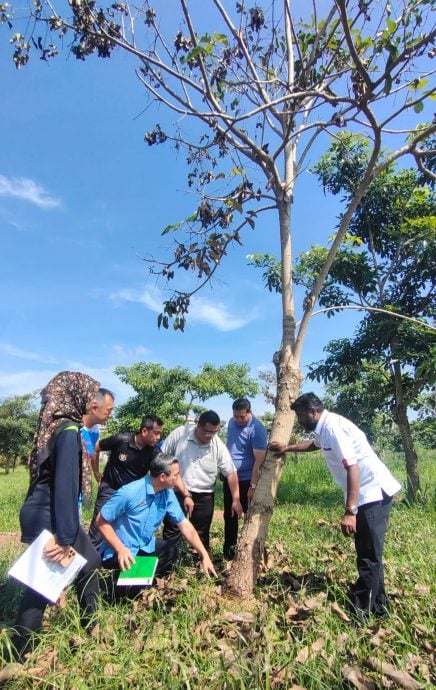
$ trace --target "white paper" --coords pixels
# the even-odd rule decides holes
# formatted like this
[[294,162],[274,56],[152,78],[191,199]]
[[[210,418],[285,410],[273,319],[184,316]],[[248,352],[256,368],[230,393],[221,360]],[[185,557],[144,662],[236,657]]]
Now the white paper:
[[43,557],[43,548],[53,536],[48,530],[43,530],[9,570],[8,574],[37,592],[53,603],[59,599],[61,593],[72,581],[76,575],[86,563],[86,559],[78,553],[66,568]]

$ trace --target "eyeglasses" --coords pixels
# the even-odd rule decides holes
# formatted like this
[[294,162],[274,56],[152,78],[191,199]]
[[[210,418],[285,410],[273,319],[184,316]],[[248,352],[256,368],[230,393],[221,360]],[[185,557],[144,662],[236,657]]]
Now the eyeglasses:
[[219,430],[212,431],[208,430],[205,430],[203,427],[199,426],[199,430],[200,429],[202,434],[207,437],[212,437],[217,434]]

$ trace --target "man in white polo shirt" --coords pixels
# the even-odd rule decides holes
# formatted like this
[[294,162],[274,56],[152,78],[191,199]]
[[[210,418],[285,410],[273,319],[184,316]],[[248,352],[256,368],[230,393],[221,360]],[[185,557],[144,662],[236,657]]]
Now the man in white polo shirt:
[[[176,491],[180,503],[185,510],[198,533],[206,549],[209,550],[209,536],[214,507],[214,493],[216,480],[220,472],[227,479],[232,498],[231,510],[240,517],[243,511],[240,501],[238,477],[236,469],[229,452],[217,434],[220,428],[220,418],[216,412],[209,410],[201,414],[195,427],[189,426],[180,426],[173,430],[165,440],[162,450],[178,459],[180,468],[180,475],[186,487],[184,495]],[[164,539],[179,543],[181,534],[170,522],[164,521]]]
[[387,600],[384,585],[383,560],[383,545],[393,495],[400,490],[401,486],[371,448],[364,433],[348,419],[324,409],[322,402],[311,392],[298,397],[291,406],[304,429],[314,432],[314,439],[297,444],[286,445],[275,442],[270,444],[270,449],[280,453],[322,450],[329,469],[338,485],[344,490],[345,508],[340,527],[344,535],[354,535],[359,579],[350,587],[349,596],[353,611],[361,620],[370,612],[381,616],[387,612]]

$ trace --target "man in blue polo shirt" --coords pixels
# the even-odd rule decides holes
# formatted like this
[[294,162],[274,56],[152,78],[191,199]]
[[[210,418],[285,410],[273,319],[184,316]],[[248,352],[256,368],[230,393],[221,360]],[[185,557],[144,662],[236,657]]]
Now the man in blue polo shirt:
[[156,576],[161,577],[169,573],[178,557],[177,545],[154,536],[154,532],[159,528],[165,515],[177,526],[182,535],[199,555],[201,566],[205,573],[218,577],[207,551],[203,545],[197,532],[191,523],[186,519],[173,490],[179,480],[179,464],[176,458],[162,452],[152,460],[148,476],[125,485],[118,489],[102,508],[96,519],[96,525],[100,530],[104,540],[100,548],[104,568],[128,570],[136,555],[153,555],[158,557]]
[[[237,471],[239,487],[240,501],[245,514],[248,509],[248,505],[254,494],[261,465],[265,457],[268,439],[266,429],[258,419],[252,415],[250,400],[243,398],[238,398],[232,404],[233,418],[229,420],[227,435],[227,446]],[[238,516],[232,509],[232,501],[228,483],[226,477],[223,482],[224,502],[224,538],[223,555],[228,560],[233,559],[238,535]]]

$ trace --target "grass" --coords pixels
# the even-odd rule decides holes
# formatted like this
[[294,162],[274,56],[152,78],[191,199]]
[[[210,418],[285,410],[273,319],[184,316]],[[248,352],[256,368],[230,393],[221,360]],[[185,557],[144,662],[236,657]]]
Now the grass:
[[[278,690],[299,687],[309,690],[340,690],[356,686],[346,680],[347,666],[356,667],[374,682],[374,688],[401,686],[379,670],[371,668],[371,659],[391,664],[399,672],[410,674],[402,678],[403,687],[410,687],[410,676],[423,688],[432,688],[431,668],[434,661],[433,617],[434,601],[434,505],[430,502],[434,478],[434,455],[427,453],[420,459],[424,501],[411,507],[400,501],[393,506],[385,551],[387,587],[392,599],[392,616],[380,625],[375,622],[358,629],[342,618],[347,582],[355,578],[355,557],[352,541],[344,538],[338,528],[342,499],[322,461],[308,455],[286,465],[271,522],[267,547],[267,565],[262,569],[254,602],[240,602],[223,597],[221,583],[206,579],[193,568],[187,555],[169,583],[145,591],[141,599],[114,607],[103,602],[97,617],[98,627],[90,639],[80,628],[75,594],[69,591],[66,609],[49,611],[40,643],[22,669],[21,674],[8,684],[12,688],[54,688],[74,690],[141,688],[201,690]],[[0,531],[18,530],[18,513],[27,484],[25,469],[19,468],[12,476],[0,475]],[[6,578],[5,572],[18,553],[11,545],[0,549],[0,609],[3,626],[13,624],[19,588]],[[222,521],[215,520],[212,531],[212,546],[217,563],[222,546]],[[401,457],[391,457],[388,464],[403,482],[404,476]],[[7,627],[0,631],[0,644],[8,641]]]

